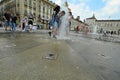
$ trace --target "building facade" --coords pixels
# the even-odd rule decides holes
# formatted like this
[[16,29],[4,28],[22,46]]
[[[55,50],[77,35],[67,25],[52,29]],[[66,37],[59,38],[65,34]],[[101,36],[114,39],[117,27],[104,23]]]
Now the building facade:
[[99,33],[103,33],[101,32],[105,31],[109,33],[113,32],[115,34],[119,34],[120,30],[120,20],[98,20],[94,17],[96,16],[94,14],[91,18],[87,18],[85,22],[85,23],[89,25],[89,30],[90,32],[94,32],[95,25],[97,28],[97,32]]
[[88,28],[88,25],[80,20],[80,16],[77,16],[76,20],[74,17],[71,21],[71,30],[77,31],[80,32],[84,32],[82,33],[86,32],[86,28]]
[[[0,10],[1,10],[0,14],[3,15],[4,15],[5,11],[8,10],[13,14],[15,13],[19,16],[20,20],[24,17],[26,16],[30,16],[28,15],[33,14],[35,19],[34,21],[37,22],[42,25],[42,27],[46,29],[46,28],[49,29],[49,25],[48,24],[51,17],[52,17],[53,9],[56,5],[56,4],[51,1],[47,0],[1,0],[0,3]],[[77,26],[81,25],[81,22],[75,19],[72,19],[71,30],[74,30]],[[67,7],[69,12],[71,12],[71,8],[70,10],[69,6],[67,2],[65,2],[65,6]]]
[[54,8],[56,4],[51,1],[47,0],[1,0],[0,5],[0,10],[1,10],[0,14],[3,15],[7,9],[8,10],[13,14],[16,13],[18,16],[19,14],[20,19],[24,17],[25,16],[29,16],[27,15],[33,14],[35,19],[35,21],[39,21],[43,24],[47,24],[49,19],[50,19],[51,16],[53,12],[53,8]]

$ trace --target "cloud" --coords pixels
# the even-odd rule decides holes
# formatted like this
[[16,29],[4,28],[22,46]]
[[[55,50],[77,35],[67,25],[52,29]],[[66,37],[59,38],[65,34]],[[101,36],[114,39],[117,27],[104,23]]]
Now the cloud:
[[[99,19],[100,17],[105,18],[110,16],[114,16],[120,13],[120,0],[103,0],[107,3],[106,4],[102,9],[101,7],[101,10],[96,11],[96,13]],[[120,17],[120,16],[119,15],[119,17]]]
[[109,1],[108,1],[106,5],[103,9],[103,11],[106,11],[110,13],[111,14],[118,13],[120,10],[120,0],[111,0]]
[[[105,3],[105,7],[104,5],[103,7],[99,9],[94,11],[94,10],[91,9],[89,5],[88,6],[86,2],[83,2],[76,4],[71,3],[69,4],[72,11],[75,17],[77,16],[81,16],[81,18],[82,20],[86,18],[91,17],[93,14],[94,13],[98,19],[107,19],[110,15],[112,18],[116,18],[114,17],[120,13],[120,0],[101,0]],[[119,17],[120,19],[120,16]]]
[[62,3],[62,0],[56,0],[55,3],[59,5]]
[[84,2],[77,4],[78,5],[73,4],[69,4],[71,9],[74,16],[75,17],[80,16],[82,20],[87,17],[90,17],[93,13],[93,11],[89,9],[91,8],[85,4],[87,3],[82,3]]

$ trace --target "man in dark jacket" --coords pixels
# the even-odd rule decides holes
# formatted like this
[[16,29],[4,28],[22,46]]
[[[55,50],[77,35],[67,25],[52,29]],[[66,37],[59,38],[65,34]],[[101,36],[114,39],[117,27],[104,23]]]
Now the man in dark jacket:
[[4,15],[5,21],[5,31],[7,31],[7,27],[10,26],[11,26],[11,22],[10,21],[11,19],[11,15],[9,11],[6,11]]

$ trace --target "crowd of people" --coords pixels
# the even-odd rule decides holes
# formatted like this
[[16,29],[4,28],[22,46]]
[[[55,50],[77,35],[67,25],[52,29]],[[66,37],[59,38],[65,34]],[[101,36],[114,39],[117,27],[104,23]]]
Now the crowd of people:
[[17,18],[16,14],[13,14],[11,15],[10,11],[6,11],[4,14],[3,19],[3,25],[2,25],[5,29],[5,31],[9,30],[14,31],[16,30],[16,24]]
[[[20,19],[15,13],[13,14],[8,10],[6,11],[5,12],[3,16],[2,15],[2,19],[1,22],[2,20],[2,25],[5,31],[9,31],[16,32],[16,27],[19,27],[23,33],[24,31],[27,32],[25,31],[29,32],[33,30],[31,29],[34,29],[34,25],[33,24],[34,20],[34,16],[31,14],[28,16],[23,17],[20,21]],[[51,31],[50,30],[49,35],[54,37],[55,38],[58,33],[60,26],[62,22],[62,18],[66,13],[63,9],[61,12],[60,6],[56,5],[57,6],[53,9],[53,13],[51,19],[49,23],[49,27]],[[68,21],[69,23],[67,27],[65,28],[67,28],[66,32],[68,33],[70,28],[69,28],[71,25],[72,13],[71,12],[67,13],[69,14]]]
[[33,27],[34,27],[33,24],[34,20],[34,16],[32,14],[27,17],[28,16],[23,17],[20,21],[20,18],[14,13],[13,15],[8,9],[1,18],[1,25],[4,29],[6,31],[16,32],[16,27],[19,27],[22,32],[30,31],[28,32],[32,31]]
[[34,20],[34,16],[32,14],[27,18],[26,16],[22,18],[20,28],[21,26],[22,31],[25,32],[31,32],[34,27],[33,24]]

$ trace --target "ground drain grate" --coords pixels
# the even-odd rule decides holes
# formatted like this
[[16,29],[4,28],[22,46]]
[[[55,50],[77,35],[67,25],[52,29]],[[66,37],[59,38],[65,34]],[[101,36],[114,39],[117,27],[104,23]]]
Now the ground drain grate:
[[50,54],[46,54],[43,58],[44,59],[52,60],[56,60],[58,56],[59,55],[52,53],[48,53]]
[[105,54],[97,54],[100,56],[106,59],[111,59],[112,57],[104,55]]

